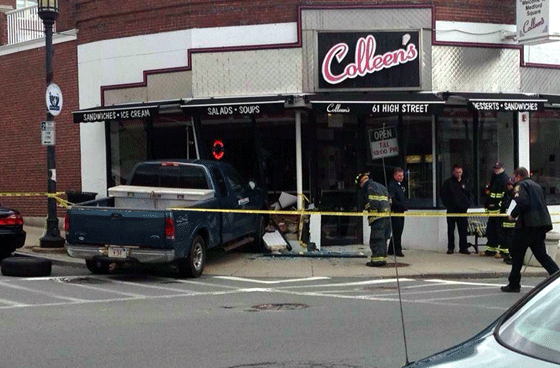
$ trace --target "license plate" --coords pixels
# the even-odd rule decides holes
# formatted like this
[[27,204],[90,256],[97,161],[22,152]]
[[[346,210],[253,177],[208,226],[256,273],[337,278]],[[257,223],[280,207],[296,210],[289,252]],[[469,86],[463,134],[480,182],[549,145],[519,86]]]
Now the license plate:
[[126,258],[128,254],[127,249],[123,247],[117,247],[109,246],[108,249],[108,257],[115,258]]

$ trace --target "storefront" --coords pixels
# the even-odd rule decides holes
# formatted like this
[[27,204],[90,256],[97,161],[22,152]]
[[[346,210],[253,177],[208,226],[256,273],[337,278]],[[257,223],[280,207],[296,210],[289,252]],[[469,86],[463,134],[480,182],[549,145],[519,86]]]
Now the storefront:
[[[84,176],[85,190],[98,191],[86,185],[105,187],[124,183],[134,163],[148,159],[195,158],[219,159],[231,163],[245,176],[269,191],[271,205],[283,191],[299,196],[299,208],[309,205],[300,200],[304,196],[319,210],[354,211],[362,208],[353,182],[357,172],[368,170],[374,179],[384,184],[391,179],[393,167],[404,168],[411,212],[442,210],[438,191],[455,163],[462,164],[471,189],[473,208],[480,208],[484,202],[484,187],[490,179],[492,163],[500,159],[510,175],[516,166],[538,167],[539,180],[555,198],[560,192],[552,177],[556,175],[556,150],[545,149],[556,132],[559,101],[548,89],[523,84],[519,49],[437,43],[432,33],[434,25],[433,8],[424,6],[370,8],[302,8],[298,25],[298,41],[284,46],[225,50],[217,49],[189,53],[190,67],[174,69],[148,76],[144,84],[102,87],[102,107],[74,112],[75,122],[83,123],[98,122],[104,129],[84,128],[82,134],[83,156],[103,145],[106,171],[104,182]],[[412,248],[445,249],[446,235],[445,218],[409,218],[402,241]],[[319,244],[353,244],[367,240],[361,218],[333,218],[323,217]],[[103,133],[103,143],[89,146],[89,132]],[[536,70],[540,78],[558,73]]]

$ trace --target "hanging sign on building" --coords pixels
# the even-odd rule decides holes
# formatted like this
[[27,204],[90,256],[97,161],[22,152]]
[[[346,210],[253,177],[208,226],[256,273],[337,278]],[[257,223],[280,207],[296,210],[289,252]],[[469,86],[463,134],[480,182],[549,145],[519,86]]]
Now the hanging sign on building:
[[389,89],[396,90],[421,88],[420,74],[421,62],[421,53],[419,41],[419,31],[395,32],[382,32],[320,32],[317,39],[318,53],[318,89],[323,90],[368,90]]
[[[517,0],[517,41],[521,44],[536,44],[556,41],[560,41],[560,21],[557,16],[560,12],[560,1],[556,0]],[[552,17],[549,15],[556,15]]]
[[544,100],[525,101],[505,100],[496,100],[484,99],[482,100],[473,100],[469,101],[469,105],[473,108],[478,111],[488,111],[513,112],[538,111],[543,110],[544,106]]
[[151,118],[155,116],[157,112],[157,106],[145,106],[140,107],[133,107],[109,109],[97,109],[77,111],[73,113],[74,123],[79,123],[100,122],[114,120],[119,120],[142,119]]
[[396,127],[385,127],[381,128],[368,130],[372,160],[388,157],[397,156],[399,155]]

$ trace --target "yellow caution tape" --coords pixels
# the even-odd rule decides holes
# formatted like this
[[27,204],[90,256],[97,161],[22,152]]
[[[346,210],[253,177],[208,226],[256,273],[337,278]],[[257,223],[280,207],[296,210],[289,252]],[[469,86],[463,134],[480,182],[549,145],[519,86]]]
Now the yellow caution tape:
[[0,197],[22,197],[39,196],[43,196],[52,197],[56,195],[61,195],[66,193],[62,192],[53,193],[43,192],[32,192],[28,193],[22,192],[3,192],[5,193],[0,193]]
[[59,196],[66,194],[63,192],[58,192],[54,193],[44,192],[3,192],[5,193],[0,193],[0,197],[39,197],[44,196],[48,198],[54,198],[58,202],[60,206],[66,208],[70,207],[71,203],[64,199]]
[[358,212],[324,211],[294,210],[255,210],[233,209],[219,209],[184,207],[175,207],[168,210],[183,210],[197,212],[231,213],[252,214],[285,215],[294,215],[298,216],[303,215],[343,216],[350,217],[361,217],[365,216],[386,217],[474,217],[507,217],[507,214],[490,214],[483,212],[459,213],[426,212],[399,213],[366,211]]

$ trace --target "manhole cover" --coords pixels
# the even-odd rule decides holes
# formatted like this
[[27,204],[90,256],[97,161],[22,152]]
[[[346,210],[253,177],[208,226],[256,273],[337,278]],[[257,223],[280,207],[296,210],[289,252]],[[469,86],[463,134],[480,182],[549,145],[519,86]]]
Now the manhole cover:
[[305,309],[309,307],[309,306],[305,304],[295,303],[273,303],[271,304],[264,304],[256,305],[252,307],[254,310],[267,311],[292,310],[294,310]]
[[103,284],[110,283],[110,281],[105,279],[99,278],[83,277],[80,277],[76,278],[58,278],[57,281],[72,284]]

